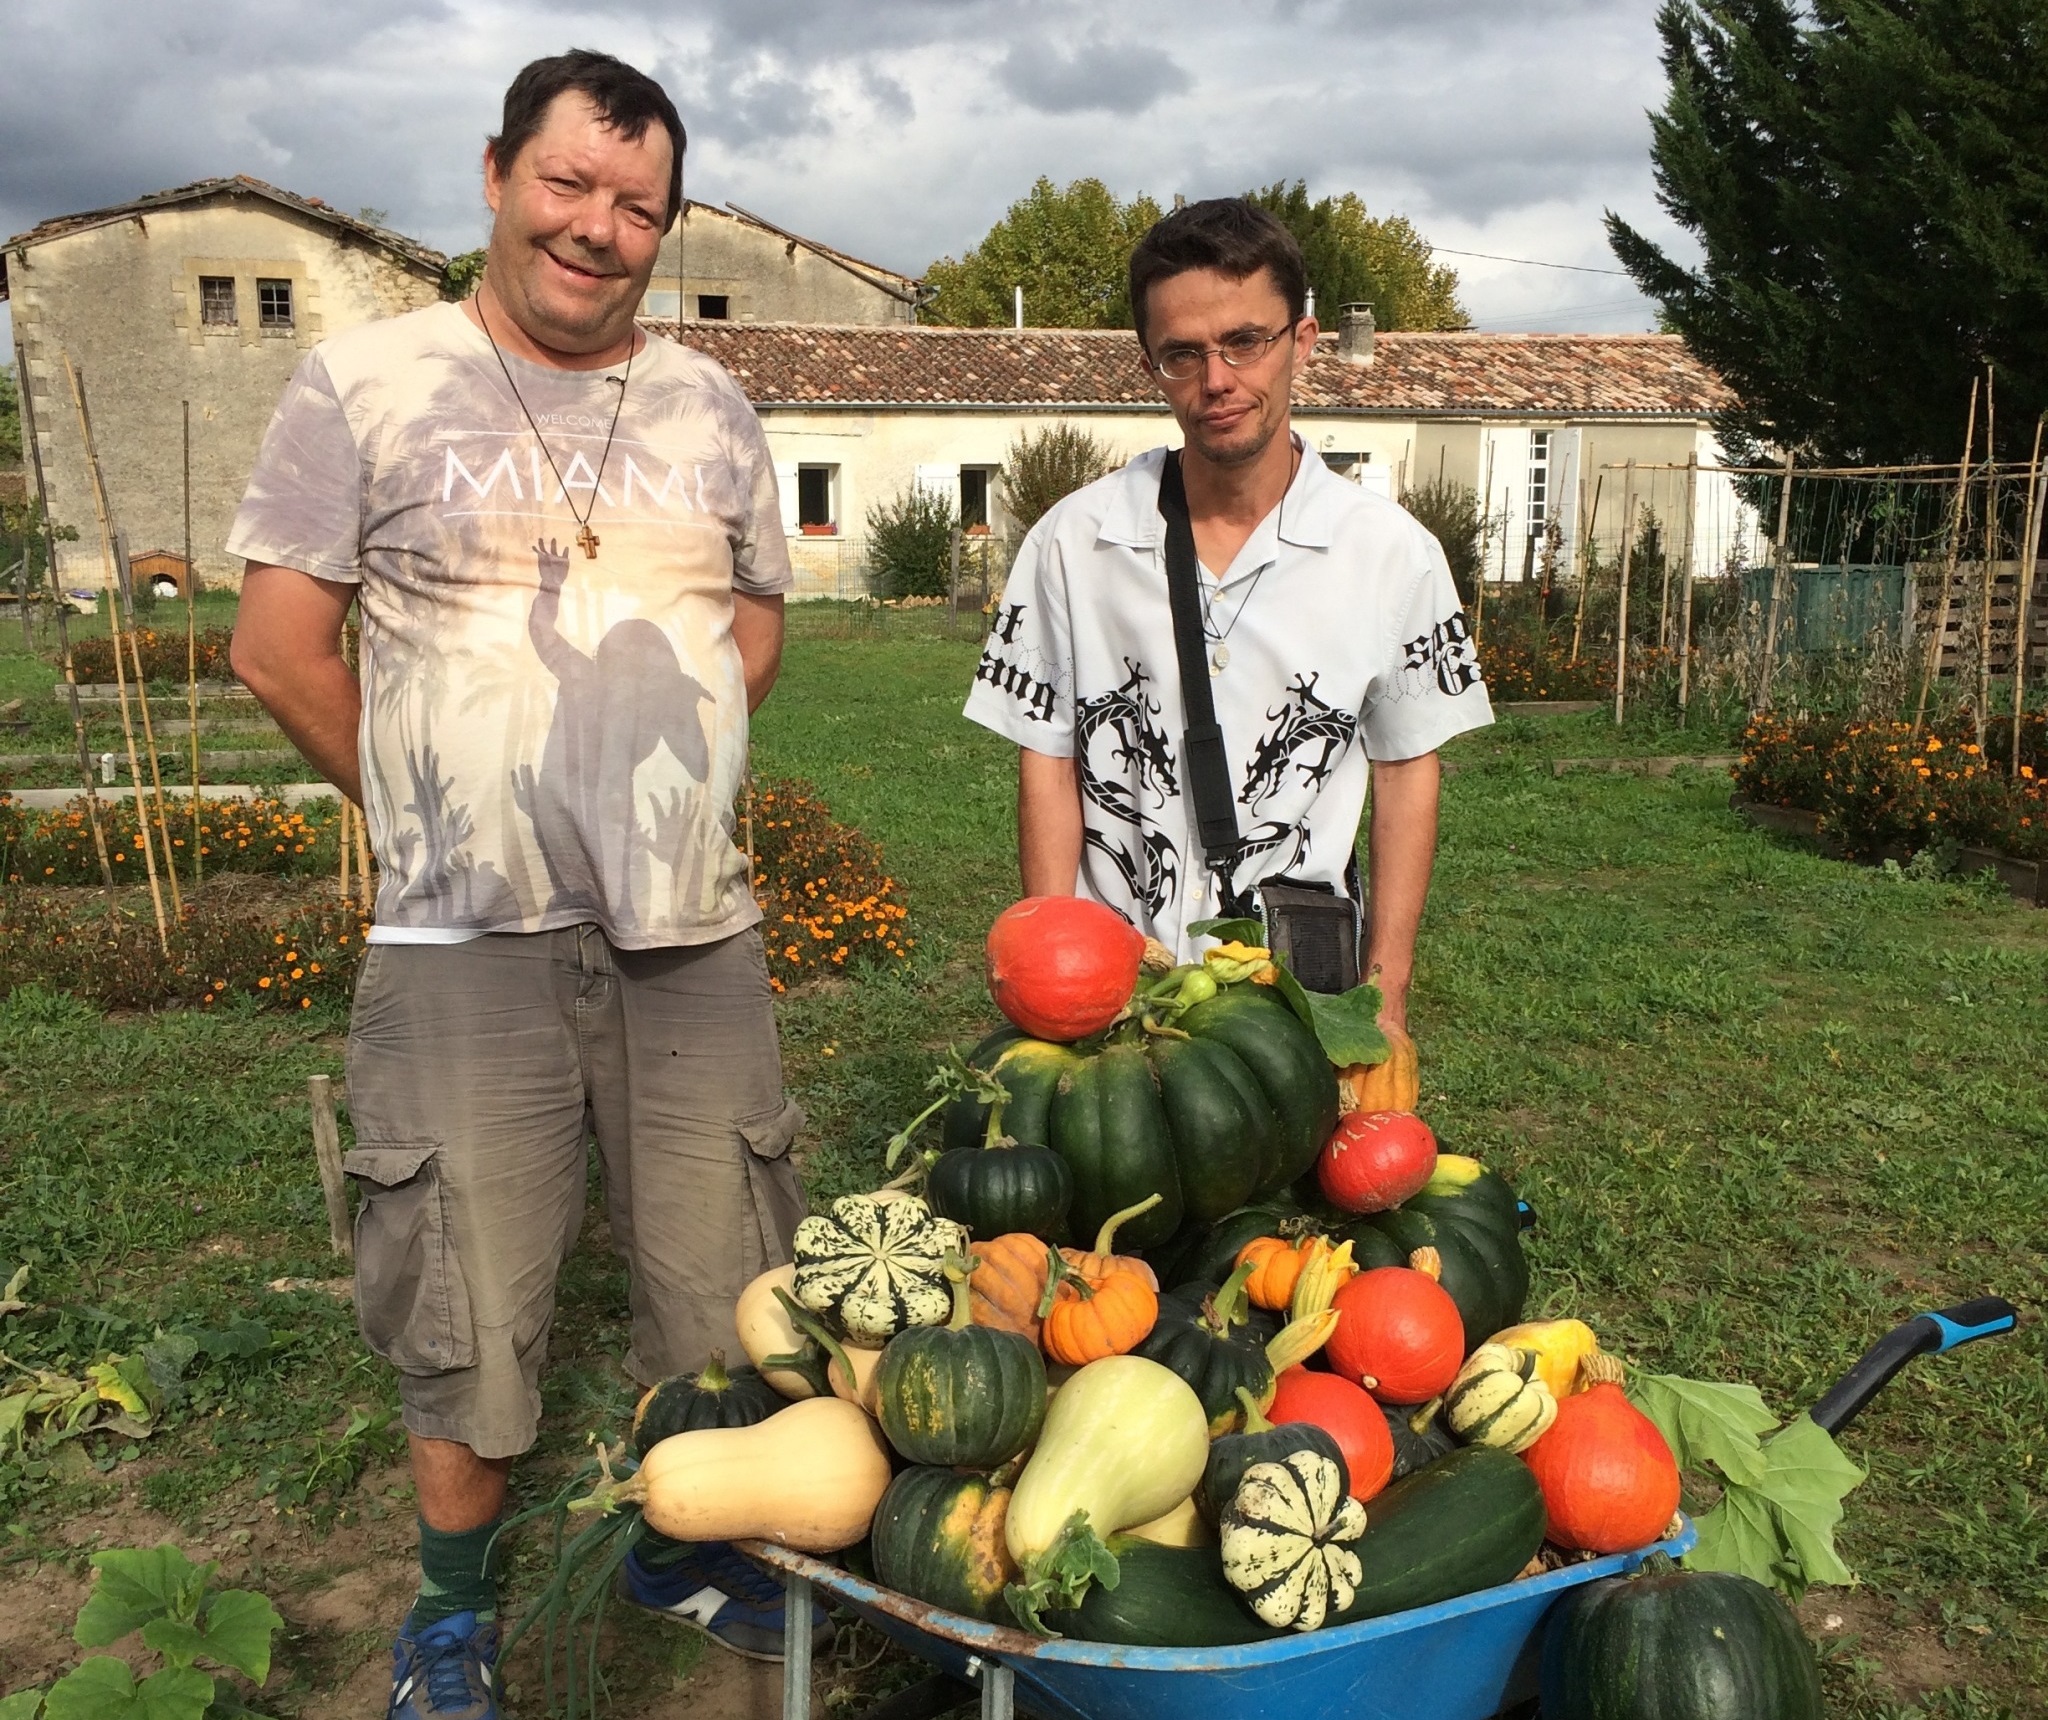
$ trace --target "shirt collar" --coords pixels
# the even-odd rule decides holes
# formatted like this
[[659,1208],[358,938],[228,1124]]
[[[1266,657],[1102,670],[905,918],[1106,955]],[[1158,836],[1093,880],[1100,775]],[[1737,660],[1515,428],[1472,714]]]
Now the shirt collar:
[[[1344,484],[1297,435],[1294,440],[1302,447],[1301,464],[1273,516],[1262,522],[1253,537],[1272,530],[1279,541],[1301,548],[1329,549],[1345,493],[1335,487]],[[1144,453],[1125,465],[1098,534],[1098,541],[1140,549],[1156,549],[1163,543],[1164,521],[1157,508],[1160,471],[1167,449],[1159,448]]]

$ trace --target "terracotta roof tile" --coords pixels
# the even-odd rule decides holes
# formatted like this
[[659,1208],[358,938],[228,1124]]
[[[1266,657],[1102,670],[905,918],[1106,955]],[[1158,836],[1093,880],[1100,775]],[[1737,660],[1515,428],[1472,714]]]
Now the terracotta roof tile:
[[[719,360],[759,406],[963,406],[1160,407],[1158,395],[1140,365],[1129,331],[852,326],[649,320],[647,327]],[[1336,358],[1334,334],[1326,336],[1295,386],[1296,409],[1402,416],[1492,413],[1562,416],[1702,417],[1730,403],[1727,387],[1673,335],[1380,333],[1371,366],[1350,365]]]

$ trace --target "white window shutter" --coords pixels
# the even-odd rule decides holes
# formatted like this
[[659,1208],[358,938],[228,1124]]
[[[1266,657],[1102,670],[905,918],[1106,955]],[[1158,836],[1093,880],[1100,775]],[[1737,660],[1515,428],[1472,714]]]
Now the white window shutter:
[[774,466],[783,532],[787,536],[796,536],[799,531],[798,467],[796,463],[777,461]]
[[931,464],[919,463],[915,468],[915,486],[917,490],[946,499],[957,514],[960,505],[959,468],[958,464]]

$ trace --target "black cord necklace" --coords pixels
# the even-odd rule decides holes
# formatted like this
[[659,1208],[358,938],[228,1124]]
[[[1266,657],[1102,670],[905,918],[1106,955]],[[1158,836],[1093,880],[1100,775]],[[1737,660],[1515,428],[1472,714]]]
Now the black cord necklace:
[[533,432],[556,478],[565,504],[580,526],[575,541],[582,547],[587,559],[595,559],[601,541],[590,524],[629,382],[634,353],[630,344],[624,375],[620,380],[620,394],[598,467],[593,478],[590,500],[582,514],[577,514],[558,465],[513,378],[488,323],[480,294],[475,298],[478,320],[497,359],[508,386]]

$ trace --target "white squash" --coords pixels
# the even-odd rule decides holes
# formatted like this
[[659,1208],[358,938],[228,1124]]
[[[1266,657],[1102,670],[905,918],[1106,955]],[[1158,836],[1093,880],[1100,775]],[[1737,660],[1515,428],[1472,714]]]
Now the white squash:
[[1129,1535],[1164,1546],[1181,1548],[1209,1546],[1216,1544],[1215,1532],[1199,1512],[1192,1496],[1148,1523],[1137,1525],[1126,1531]]

